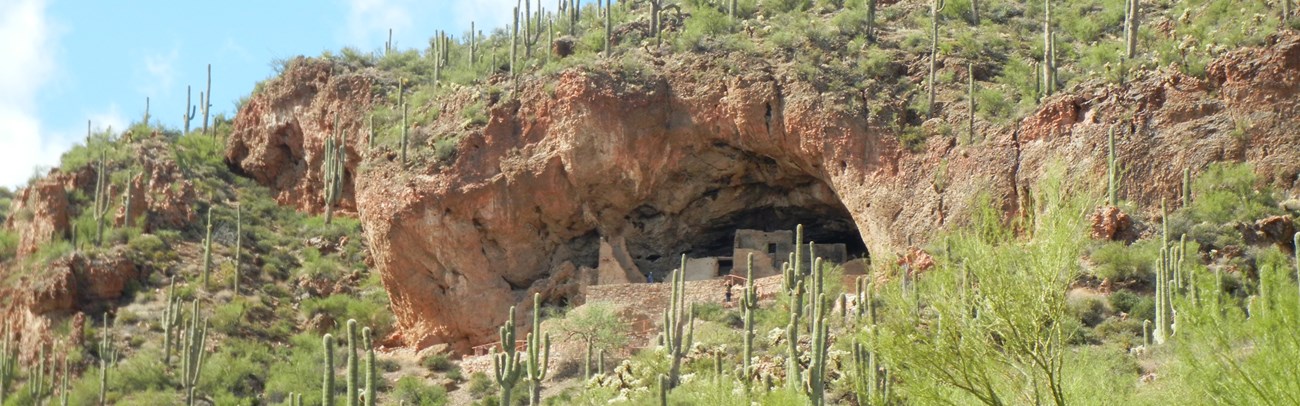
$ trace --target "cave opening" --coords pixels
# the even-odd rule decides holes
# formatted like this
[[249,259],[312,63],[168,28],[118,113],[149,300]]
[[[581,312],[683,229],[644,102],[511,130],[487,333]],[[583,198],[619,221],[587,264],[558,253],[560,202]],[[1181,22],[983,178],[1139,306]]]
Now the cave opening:
[[[786,261],[794,243],[794,231],[799,224],[804,226],[804,243],[814,242],[820,255],[840,265],[858,259],[869,260],[869,253],[859,230],[849,211],[826,183],[811,176],[774,165],[766,166],[754,165],[744,169],[755,179],[723,185],[715,184],[697,193],[692,203],[679,210],[661,210],[649,204],[633,211],[628,219],[633,228],[627,235],[628,250],[642,274],[650,273],[657,282],[668,277],[671,271],[679,267],[682,253],[690,260],[705,261],[699,266],[713,269],[713,277],[729,274],[744,275],[748,252],[760,253],[761,260],[770,262],[766,274]],[[697,268],[688,264],[688,270]],[[697,273],[695,279],[703,277]]]

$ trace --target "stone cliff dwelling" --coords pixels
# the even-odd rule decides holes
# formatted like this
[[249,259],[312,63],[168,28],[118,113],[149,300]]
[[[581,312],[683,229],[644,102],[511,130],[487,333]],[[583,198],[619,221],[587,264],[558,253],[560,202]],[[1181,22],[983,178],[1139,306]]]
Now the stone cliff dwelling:
[[[760,278],[778,275],[794,250],[795,233],[790,230],[767,231],[748,229],[735,230],[730,250],[726,255],[687,255],[685,269],[687,281],[707,280],[731,275],[745,276],[747,259],[752,253],[754,260],[754,278]],[[595,279],[588,282],[597,285],[647,282],[647,272],[653,277],[654,282],[663,282],[677,266],[664,271],[651,262],[651,269],[644,270],[637,264],[647,261],[638,261],[629,255],[626,242],[622,237],[609,239],[601,238],[599,260]],[[853,246],[851,242],[831,242],[825,243],[804,244],[800,247],[807,258],[819,258],[845,267],[848,274],[862,273],[867,263],[866,251],[860,242]],[[718,247],[704,252],[718,252]],[[680,264],[680,257],[670,258]],[[810,245],[813,252],[809,252]]]

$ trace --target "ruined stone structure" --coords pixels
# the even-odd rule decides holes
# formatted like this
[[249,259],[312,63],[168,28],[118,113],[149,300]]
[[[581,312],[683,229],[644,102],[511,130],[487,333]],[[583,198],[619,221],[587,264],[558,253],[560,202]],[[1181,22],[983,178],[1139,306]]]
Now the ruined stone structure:
[[[754,274],[756,278],[778,275],[794,250],[794,231],[782,230],[770,232],[743,229],[736,231],[733,248],[733,255],[729,257],[717,257],[687,258],[686,273],[688,281],[706,280],[729,274],[744,276],[748,255],[754,254]],[[829,244],[814,244],[811,253],[806,243],[800,247],[807,258],[820,258],[835,264],[844,264],[849,261],[846,244],[837,243]]]

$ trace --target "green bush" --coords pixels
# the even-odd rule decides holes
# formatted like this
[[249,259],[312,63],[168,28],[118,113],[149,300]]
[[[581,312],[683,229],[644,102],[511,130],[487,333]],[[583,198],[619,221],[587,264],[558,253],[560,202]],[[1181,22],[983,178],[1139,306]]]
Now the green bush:
[[1195,222],[1208,222],[1212,224],[1222,224],[1232,222],[1251,222],[1269,215],[1279,214],[1276,194],[1273,189],[1259,186],[1252,164],[1214,163],[1198,176],[1193,185],[1193,201],[1190,209],[1191,215]]
[[706,41],[720,38],[730,33],[733,29],[733,20],[723,13],[711,7],[704,7],[699,9],[686,21],[684,30],[677,38],[677,48],[681,51],[702,50],[706,48]]
[[146,348],[121,362],[110,370],[109,379],[110,388],[114,391],[120,393],[130,393],[154,390],[162,390],[169,387],[173,384],[162,362],[161,351],[157,348]]
[[1108,279],[1114,282],[1139,281],[1152,281],[1154,277],[1154,268],[1159,256],[1159,242],[1154,240],[1144,240],[1130,246],[1122,242],[1108,242],[1098,247],[1090,253],[1089,257],[1094,266],[1092,272],[1098,279]]
[[1101,323],[1107,317],[1108,309],[1106,303],[1102,298],[1087,296],[1085,297],[1073,298],[1067,301],[1067,310],[1071,316],[1083,323],[1085,326],[1094,327]]
[[[280,355],[281,359],[271,363],[267,370],[264,397],[270,399],[283,399],[290,393],[304,394],[304,405],[320,405],[323,370],[323,359],[320,336],[309,333],[301,333],[290,338],[287,354]],[[334,362],[338,363],[341,358],[337,354]]]
[[16,254],[18,243],[18,236],[16,232],[6,229],[0,229],[0,262],[6,261],[13,258]]
[[482,399],[489,396],[495,396],[498,390],[497,384],[490,379],[487,375],[482,372],[475,372],[470,376],[469,385],[469,391],[472,397],[476,399]]
[[301,302],[300,308],[304,318],[309,319],[318,314],[326,314],[339,321],[341,327],[343,320],[356,319],[361,326],[370,326],[376,338],[386,336],[391,330],[394,323],[393,316],[386,301],[382,302],[360,299],[347,295],[334,295],[322,298],[311,298]]
[[406,376],[399,379],[396,383],[390,401],[394,399],[409,405],[426,406],[437,406],[447,404],[448,400],[446,390],[439,386],[426,384],[423,379],[413,376]]
[[764,1],[763,4],[765,6],[764,11],[768,13],[769,17],[781,13],[787,13],[795,11],[803,11],[807,9],[811,6],[811,0],[773,0],[769,1]]
[[454,366],[445,354],[432,354],[425,357],[421,360],[421,365],[428,370],[435,372],[445,372],[451,369]]

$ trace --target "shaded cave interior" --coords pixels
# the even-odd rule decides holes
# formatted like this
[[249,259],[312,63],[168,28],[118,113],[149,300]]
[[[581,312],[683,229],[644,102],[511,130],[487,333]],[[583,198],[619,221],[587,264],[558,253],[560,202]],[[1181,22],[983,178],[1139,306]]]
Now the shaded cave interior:
[[804,243],[815,242],[819,247],[842,244],[840,260],[869,259],[869,253],[851,213],[827,182],[793,165],[783,164],[775,158],[715,143],[709,148],[696,152],[670,179],[662,191],[625,215],[622,222],[574,240],[570,245],[579,266],[597,267],[600,234],[614,230],[608,234],[624,237],[627,252],[643,279],[648,272],[655,281],[662,281],[680,266],[682,253],[692,259],[716,260],[716,277],[728,274],[745,275],[745,260],[737,232],[778,235],[787,240],[784,251],[777,249],[776,243],[765,249],[771,268],[779,269],[793,245],[793,233],[798,225],[804,225]]

